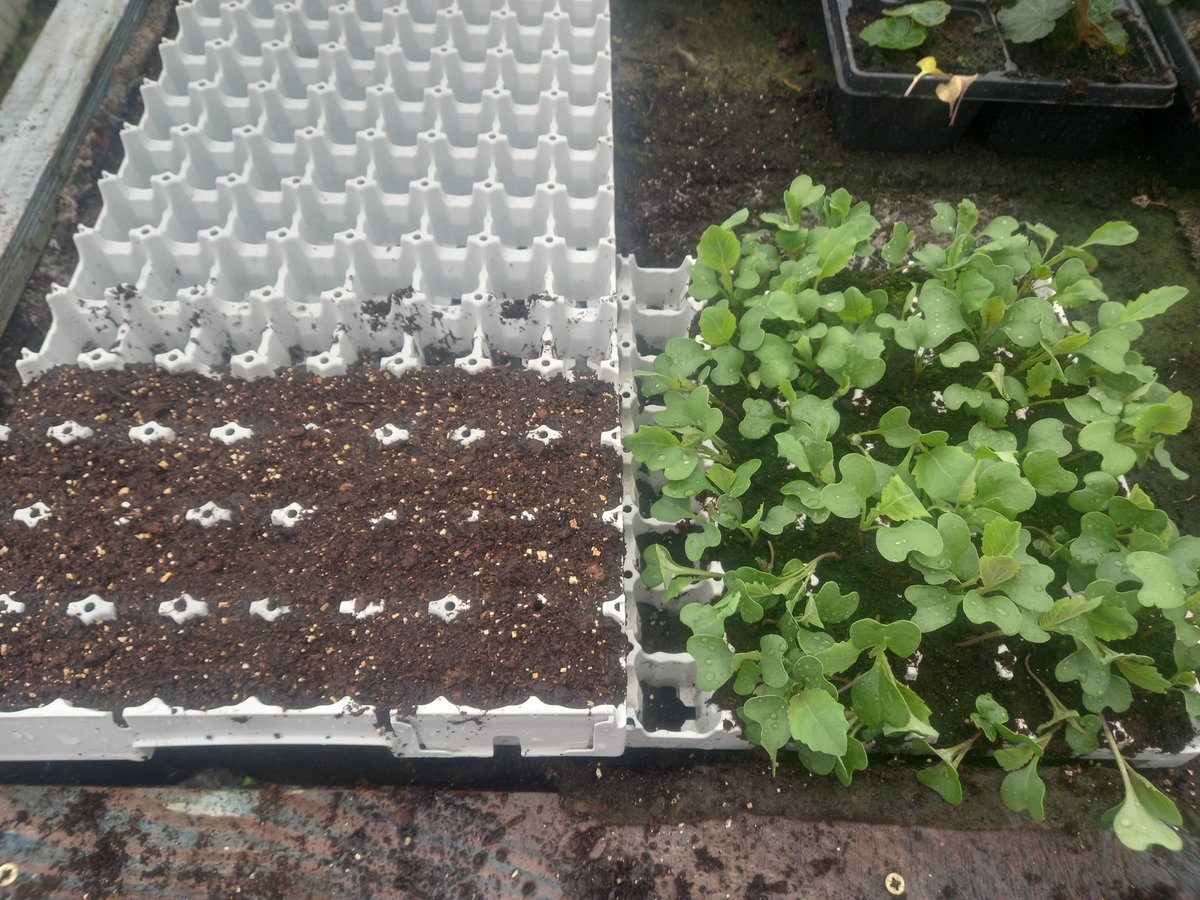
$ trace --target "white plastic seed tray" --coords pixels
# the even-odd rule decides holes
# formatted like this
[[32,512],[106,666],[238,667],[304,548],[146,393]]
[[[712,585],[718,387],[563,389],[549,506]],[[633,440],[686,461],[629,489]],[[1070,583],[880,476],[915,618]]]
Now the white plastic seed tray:
[[[237,705],[204,711],[173,707],[158,700],[113,712],[78,708],[59,700],[40,708],[0,714],[0,760],[97,759],[141,759],[158,747],[292,744],[303,745],[379,746],[405,756],[489,756],[497,744],[516,744],[525,755],[619,755],[625,747],[625,703],[574,708],[548,705],[534,698],[522,704],[491,710],[457,706],[443,697],[418,707],[413,715],[381,710],[346,699],[309,709],[284,709],[251,699]],[[578,330],[577,341],[608,348],[583,361],[599,378],[615,385],[620,375],[614,332],[593,323]],[[540,355],[527,360],[525,366],[547,377],[571,377],[578,360],[555,356],[552,333],[547,329]],[[480,329],[471,352],[455,362],[460,367],[474,372],[491,365],[487,334]],[[624,596],[617,596],[596,613],[625,625]],[[397,354],[383,359],[380,365],[400,371],[421,366],[420,358]],[[103,616],[111,601],[91,597],[92,605],[79,616]],[[615,447],[619,437],[616,428],[602,436],[602,443]],[[144,425],[130,439],[153,439],[146,434],[157,426]],[[620,507],[604,517],[617,525]]]
[[[483,0],[345,3],[199,0],[179,6],[179,37],[162,45],[163,74],[143,89],[145,116],[121,133],[127,155],[118,172],[100,179],[104,207],[96,225],[77,235],[81,261],[70,282],[51,293],[52,327],[41,349],[25,353],[17,367],[26,380],[58,364],[102,370],[150,360],[170,371],[207,371],[228,364],[235,378],[267,378],[300,358],[312,373],[336,377],[358,361],[399,374],[421,366],[431,352],[475,373],[505,354],[547,377],[591,370],[613,384],[618,378],[608,0]],[[442,698],[404,715],[343,701],[298,711],[248,702],[208,711],[173,708],[158,700],[114,714],[58,704],[4,715],[13,740],[0,740],[0,759],[141,758],[163,746],[287,744],[380,745],[405,756],[489,755],[496,744],[519,744],[523,753],[615,755],[624,749],[625,704],[571,710],[531,701],[497,710],[460,709]],[[613,599],[604,613],[623,622],[622,598]]]
[[[162,44],[163,73],[143,88],[144,118],[121,133],[126,155],[117,173],[101,177],[103,209],[94,228],[82,228],[76,239],[81,261],[69,284],[49,296],[54,323],[41,350],[26,353],[17,366],[25,379],[64,362],[112,366],[164,356],[175,366],[203,369],[232,354],[247,357],[239,373],[251,378],[272,368],[294,347],[306,354],[398,351],[404,336],[457,354],[468,349],[478,326],[488,328],[494,348],[517,357],[536,352],[546,325],[555,329],[565,355],[586,355],[572,344],[571,321],[596,319],[614,326],[615,252],[608,0],[480,0],[349,3],[197,0],[179,5],[179,36]],[[533,299],[535,322],[512,321],[508,331],[493,329],[504,301]]]

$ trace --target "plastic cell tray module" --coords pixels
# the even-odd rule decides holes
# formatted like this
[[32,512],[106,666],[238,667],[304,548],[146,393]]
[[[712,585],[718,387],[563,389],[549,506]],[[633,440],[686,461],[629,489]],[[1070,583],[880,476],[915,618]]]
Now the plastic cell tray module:
[[507,331],[491,327],[494,348],[516,356],[536,354],[545,325],[557,326],[564,355],[587,355],[572,345],[569,323],[586,318],[614,326],[615,255],[608,0],[421,0],[401,4],[198,0],[180,5],[178,38],[162,43],[162,75],[144,86],[145,115],[121,133],[126,156],[117,173],[100,178],[104,206],[95,227],[76,236],[81,261],[68,286],[55,288],[48,301],[55,317],[45,344],[17,363],[25,379],[63,362],[108,367],[157,357],[177,368],[199,368],[227,361],[219,350],[232,346],[239,375],[251,377],[277,370],[293,347],[306,354],[396,352],[404,336],[454,352],[468,348],[478,327],[497,326],[502,299],[541,299],[533,321]]
[[[431,349],[473,372],[502,352],[546,376],[588,369],[611,383],[618,379],[608,0],[482,0],[346,3],[200,0],[179,5],[179,36],[162,44],[162,76],[143,87],[145,115],[121,133],[126,156],[117,173],[100,178],[103,208],[96,225],[77,235],[80,262],[69,284],[51,293],[52,325],[42,348],[25,352],[17,367],[26,380],[58,364],[102,370],[151,361],[170,371],[202,371],[228,364],[234,377],[262,379],[299,360],[318,375],[340,375],[359,359],[398,374],[421,365]],[[293,743],[377,746],[408,756],[490,756],[496,744],[516,743],[529,755],[617,755],[625,748],[625,703],[574,710],[534,700],[492,711],[461,708],[440,698],[405,714],[342,701],[311,709],[283,709],[253,701],[206,711],[173,708],[158,700],[120,712],[80,709],[60,700],[38,709],[1,713],[0,759],[144,758],[161,746]],[[597,613],[624,622],[624,598],[615,597]],[[522,305],[519,317],[503,314],[509,300]]]

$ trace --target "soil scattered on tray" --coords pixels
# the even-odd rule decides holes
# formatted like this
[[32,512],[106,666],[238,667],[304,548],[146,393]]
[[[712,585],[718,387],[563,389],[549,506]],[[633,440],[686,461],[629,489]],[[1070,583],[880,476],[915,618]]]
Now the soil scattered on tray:
[[[0,447],[0,590],[27,606],[0,618],[0,706],[14,710],[63,697],[79,705],[110,708],[160,698],[172,704],[209,709],[255,696],[264,702],[304,708],[344,696],[390,708],[412,706],[444,695],[456,702],[486,708],[537,698],[560,704],[610,703],[623,696],[625,637],[600,607],[621,593],[623,540],[601,515],[621,502],[620,457],[600,440],[617,422],[616,399],[608,386],[590,377],[545,379],[521,370],[498,367],[477,375],[435,366],[397,378],[379,371],[326,380],[292,370],[264,385],[134,367],[121,372],[92,373],[63,366],[29,385],[7,421],[12,433]],[[88,625],[66,614],[66,605],[94,594],[117,604],[117,620]],[[64,446],[46,430],[69,419],[93,429],[93,436]],[[153,421],[174,430],[176,438],[145,444],[132,440],[128,430]],[[186,608],[184,594],[208,604],[208,615],[178,624],[163,613]],[[205,526],[187,516],[210,502],[231,512],[232,521]],[[13,512],[42,502],[52,511],[32,528],[13,518]],[[229,422],[254,431],[251,437],[227,444],[209,434]],[[454,594],[457,617],[447,624],[430,613],[428,605]],[[272,511],[299,504],[294,528],[272,524]],[[288,612],[271,622],[250,613],[251,602]],[[382,601],[383,611],[359,619],[338,609],[345,600],[360,612]],[[374,432],[391,425],[410,434],[387,446]],[[461,428],[483,432],[466,445],[452,438]]]

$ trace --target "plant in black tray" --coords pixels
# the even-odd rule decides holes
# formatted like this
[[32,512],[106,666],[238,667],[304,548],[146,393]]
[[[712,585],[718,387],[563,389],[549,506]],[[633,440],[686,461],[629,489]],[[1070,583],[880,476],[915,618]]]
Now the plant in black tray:
[[[953,803],[962,799],[957,767],[967,754],[990,746],[1005,771],[1001,800],[1042,819],[1041,758],[1095,752],[1103,738],[1116,757],[1127,793],[1112,822],[1119,838],[1131,847],[1180,846],[1174,805],[1127,765],[1112,729],[1149,697],[1179,721],[1200,711],[1194,671],[1200,664],[1199,538],[1184,535],[1133,479],[1136,469],[1152,460],[1181,478],[1163,443],[1191,419],[1192,400],[1164,386],[1133,346],[1145,321],[1178,303],[1186,289],[1160,286],[1126,302],[1109,297],[1092,271],[1095,247],[1129,245],[1138,233],[1124,221],[1104,224],[1077,246],[1061,246],[1054,230],[1000,215],[983,226],[974,203],[937,204],[931,228],[942,238],[919,247],[903,222],[885,236],[867,204],[799,177],[784,195],[784,213],[761,215],[764,230],[734,234],[749,218],[745,210],[704,232],[692,272],[691,294],[704,303],[695,338],[674,338],[641,376],[641,393],[659,406],[624,446],[663,482],[651,516],[679,525],[686,535],[681,561],[660,543],[645,549],[643,578],[669,605],[692,583],[719,580],[716,600],[681,606],[700,687],[736,703],[746,737],[775,757],[788,745],[808,769],[848,781],[868,764],[867,746],[883,751],[907,741],[937,761],[918,778]],[[954,698],[955,679],[927,673],[947,647],[946,661],[979,652],[1020,658],[987,689]],[[1014,669],[1030,690],[1028,703],[1008,692]]]
[[1057,41],[1065,45],[1085,44],[1090,47],[1107,47],[1122,53],[1129,42],[1129,35],[1114,13],[1120,6],[1120,0],[1014,0],[997,13],[997,20],[1006,39],[1015,43],[1026,43],[1043,39],[1057,32]]
[[899,7],[882,9],[882,17],[869,24],[860,34],[861,39],[874,46],[902,50],[914,48],[924,43],[928,33],[927,29],[942,24],[951,11],[950,5],[940,0],[928,0],[924,2],[907,4]]

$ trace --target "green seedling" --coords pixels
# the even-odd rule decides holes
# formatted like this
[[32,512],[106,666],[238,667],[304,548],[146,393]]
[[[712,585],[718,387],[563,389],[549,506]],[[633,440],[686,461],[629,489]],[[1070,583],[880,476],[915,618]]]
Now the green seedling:
[[1120,7],[1119,0],[1016,0],[998,11],[997,18],[1004,38],[1014,43],[1028,43],[1046,38],[1057,30],[1064,35],[1064,41],[1071,44],[1108,48],[1118,53],[1124,52],[1129,40],[1128,33],[1114,14]]
[[883,17],[872,22],[860,32],[860,37],[869,44],[887,49],[905,50],[920,46],[928,36],[928,28],[937,26],[944,22],[951,10],[950,5],[942,0],[928,0],[924,2],[906,4],[899,7],[882,9]]

